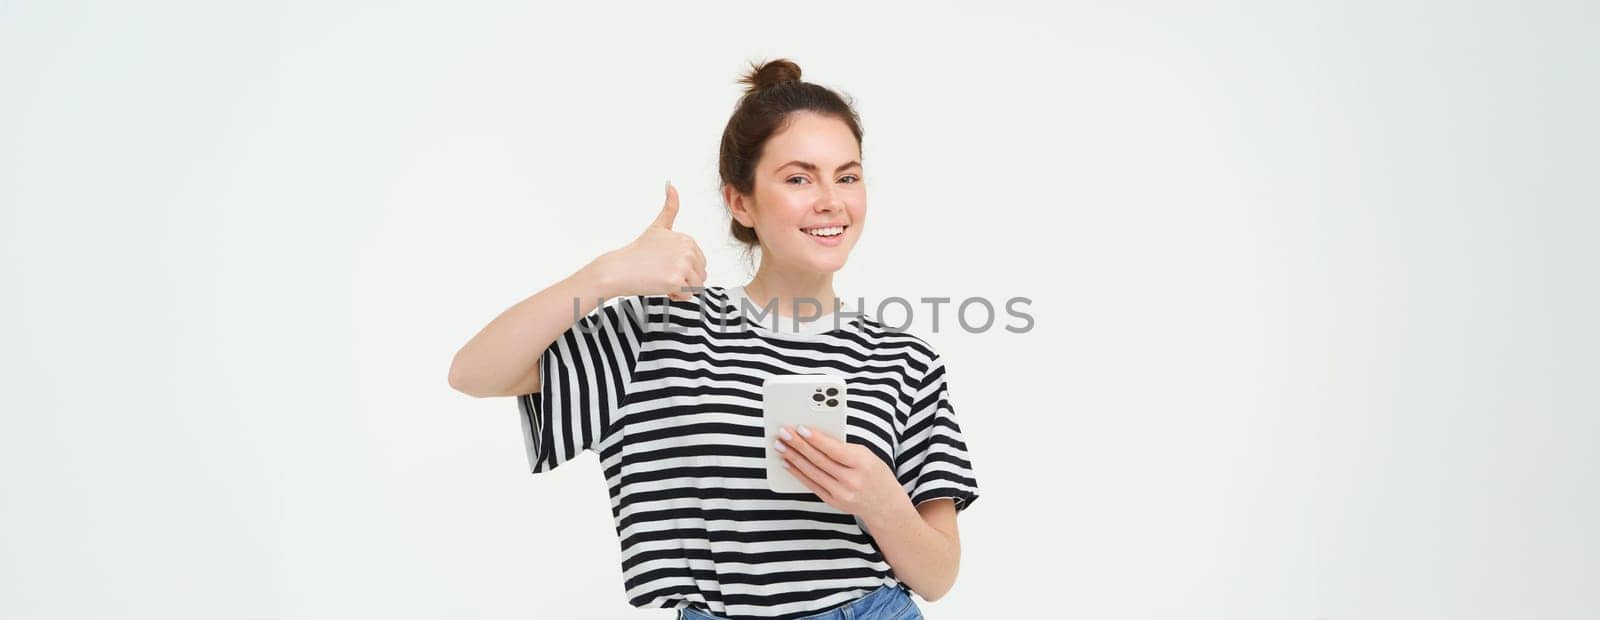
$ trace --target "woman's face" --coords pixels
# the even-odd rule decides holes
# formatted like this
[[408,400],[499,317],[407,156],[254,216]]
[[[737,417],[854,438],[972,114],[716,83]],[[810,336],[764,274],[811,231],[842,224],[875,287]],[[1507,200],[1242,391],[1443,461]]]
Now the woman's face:
[[842,268],[865,226],[866,194],[858,142],[844,121],[806,111],[792,113],[785,128],[768,139],[756,168],[753,196],[739,197],[729,188],[729,203],[739,223],[755,228],[763,249],[763,261],[777,261],[776,267],[804,272],[833,273]]

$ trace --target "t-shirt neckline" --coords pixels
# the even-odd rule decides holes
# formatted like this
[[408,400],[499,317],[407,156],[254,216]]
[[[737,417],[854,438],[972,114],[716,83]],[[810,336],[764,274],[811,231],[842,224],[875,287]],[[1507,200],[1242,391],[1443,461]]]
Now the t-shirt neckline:
[[[817,318],[797,321],[795,317],[769,311],[767,315],[758,320],[754,313],[760,310],[761,306],[749,298],[743,285],[722,288],[735,316],[741,316],[745,323],[762,332],[773,332],[790,335],[815,335],[844,329],[856,320],[855,315],[840,321],[841,312],[850,313],[858,311],[843,296],[839,297],[839,309]],[[745,300],[749,300],[747,309]]]

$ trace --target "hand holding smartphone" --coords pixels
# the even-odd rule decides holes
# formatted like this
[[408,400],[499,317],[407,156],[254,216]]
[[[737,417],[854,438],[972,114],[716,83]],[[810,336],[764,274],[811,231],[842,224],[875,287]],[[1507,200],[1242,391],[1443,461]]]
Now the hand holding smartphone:
[[804,484],[783,466],[783,455],[773,447],[780,440],[778,434],[780,428],[804,425],[808,428],[824,432],[841,441],[846,441],[847,414],[845,381],[840,377],[824,374],[771,375],[763,384],[763,413],[765,428],[768,488],[777,492],[796,493],[811,492]]

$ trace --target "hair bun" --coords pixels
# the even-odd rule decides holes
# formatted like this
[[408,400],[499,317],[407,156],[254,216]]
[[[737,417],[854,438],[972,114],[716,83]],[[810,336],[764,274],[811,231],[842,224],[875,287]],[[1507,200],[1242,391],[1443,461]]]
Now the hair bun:
[[801,78],[801,69],[797,64],[787,59],[780,58],[760,64],[752,63],[750,71],[740,79],[740,83],[747,84],[746,95],[787,82],[798,82]]

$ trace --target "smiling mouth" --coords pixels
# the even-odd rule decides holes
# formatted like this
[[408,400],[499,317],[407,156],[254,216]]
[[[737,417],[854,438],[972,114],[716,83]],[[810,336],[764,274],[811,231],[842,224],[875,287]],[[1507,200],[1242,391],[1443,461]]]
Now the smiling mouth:
[[848,225],[824,227],[806,229],[800,229],[810,236],[825,238],[834,238],[841,235],[848,229]]

